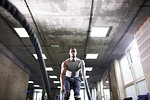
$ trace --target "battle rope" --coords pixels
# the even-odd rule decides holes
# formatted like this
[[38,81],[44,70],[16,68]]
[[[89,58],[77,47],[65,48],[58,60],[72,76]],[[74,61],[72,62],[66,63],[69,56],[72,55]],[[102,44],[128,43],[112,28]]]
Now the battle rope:
[[46,66],[45,62],[42,56],[42,50],[38,39],[35,33],[32,28],[29,24],[25,18],[17,8],[12,4],[8,1],[6,0],[0,0],[0,6],[1,6],[9,12],[14,18],[18,20],[21,25],[25,28],[27,32],[30,37],[30,39],[32,43],[37,54],[39,63],[40,64],[40,68],[42,75],[42,79],[44,80],[42,80],[44,84],[44,87],[46,91],[48,96],[48,100],[52,100],[50,99],[51,97],[51,92],[49,80],[46,70],[45,71]]
[[81,70],[84,83],[85,88],[88,98],[88,100],[91,100],[91,96],[90,91],[86,77],[85,72],[85,66],[84,68],[85,65],[83,59],[81,62]]

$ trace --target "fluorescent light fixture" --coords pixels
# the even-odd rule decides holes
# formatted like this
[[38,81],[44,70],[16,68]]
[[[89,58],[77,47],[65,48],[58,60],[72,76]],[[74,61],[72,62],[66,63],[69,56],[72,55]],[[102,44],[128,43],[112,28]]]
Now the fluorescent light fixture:
[[14,29],[20,37],[24,38],[25,37],[29,37],[29,36],[25,29],[23,28],[14,28]]
[[53,81],[53,83],[60,83],[60,81]]
[[59,48],[59,45],[51,45],[51,47],[55,48]]
[[42,94],[43,89],[34,89],[34,92],[41,92]]
[[61,86],[57,86],[57,88],[61,88]]
[[87,54],[86,57],[86,59],[97,59],[98,55],[99,54]]
[[109,81],[106,81],[106,83],[109,83]]
[[107,86],[103,86],[103,88],[107,88]]
[[[89,76],[86,76],[86,78],[89,78]],[[83,76],[82,77],[83,79]]]
[[83,86],[79,87],[82,88],[86,88]]
[[[42,54],[43,59],[47,59],[46,55],[44,54]],[[33,56],[36,58],[34,59],[38,59],[38,58],[37,54],[33,54]]]
[[88,71],[92,71],[93,67],[85,67],[85,70]]
[[53,71],[52,67],[46,67],[46,71]]
[[86,78],[89,78],[89,76],[86,76]]
[[92,27],[92,28],[91,32],[90,37],[106,37],[107,33],[108,33],[109,27]]
[[28,83],[35,83],[32,81],[28,81]]
[[51,78],[57,78],[57,76],[48,76]]
[[38,85],[34,85],[34,87],[41,87]]

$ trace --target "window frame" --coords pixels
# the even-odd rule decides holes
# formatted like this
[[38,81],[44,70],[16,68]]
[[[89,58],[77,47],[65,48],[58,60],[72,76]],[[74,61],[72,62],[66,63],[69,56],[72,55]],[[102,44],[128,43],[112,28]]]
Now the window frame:
[[[136,92],[136,96],[140,95],[139,94],[138,83],[145,80],[146,81],[146,85],[147,85],[147,81],[144,75],[138,78],[136,78],[135,72],[133,66],[132,61],[131,63],[132,59],[130,54],[130,50],[131,50],[133,45],[135,45],[133,44],[137,42],[134,40],[132,42],[125,51],[124,55],[119,59],[119,63],[121,75],[122,80],[121,78],[123,84],[123,88],[125,97],[127,97],[127,95],[125,89],[130,86],[134,85],[135,87]],[[131,71],[131,74],[133,78],[133,81],[128,83],[128,84],[125,85],[122,71],[121,67],[121,63],[120,63],[122,58],[126,56],[127,58],[129,67]]]

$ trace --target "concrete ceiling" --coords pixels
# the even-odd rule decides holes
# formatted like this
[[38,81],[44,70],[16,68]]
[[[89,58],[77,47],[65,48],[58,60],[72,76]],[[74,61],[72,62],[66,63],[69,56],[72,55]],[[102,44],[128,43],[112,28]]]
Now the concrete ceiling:
[[[92,0],[10,0],[10,2],[16,6],[25,17],[33,28],[39,39],[42,47],[43,53],[47,55],[46,64],[47,66],[51,66],[54,70],[53,72],[48,72],[49,75],[57,75],[59,78],[60,72],[60,68],[61,62],[69,57],[68,52],[69,48],[73,46],[77,48],[78,52],[78,57],[85,60],[86,66],[90,66],[93,67],[93,71],[86,74],[90,76],[88,80],[91,88],[96,81],[100,80],[102,74],[109,66],[110,62],[114,59],[119,59],[123,55],[124,51],[129,44],[133,39],[135,33],[138,29],[144,22],[150,14],[149,6],[150,4],[150,0],[147,1],[142,8],[141,5],[144,0],[94,0],[94,2],[91,22],[89,25],[91,10]],[[7,11],[0,7],[1,16],[0,17],[0,42],[4,44],[25,66],[31,70],[31,75],[30,79],[34,81],[42,86],[42,85],[38,61],[34,58],[32,54],[35,53],[34,49],[29,39],[30,38],[20,38],[16,33],[13,28],[22,27]],[[98,38],[89,37],[88,29],[90,29],[93,27],[102,27],[108,26],[112,28],[108,37],[96,37]],[[96,60],[86,60],[84,55],[88,53],[98,53],[99,55]],[[54,84],[52,80],[60,80],[59,79],[50,79],[50,83],[52,88],[57,88],[55,87],[60,84]],[[51,45],[59,45],[59,47],[54,47]]]

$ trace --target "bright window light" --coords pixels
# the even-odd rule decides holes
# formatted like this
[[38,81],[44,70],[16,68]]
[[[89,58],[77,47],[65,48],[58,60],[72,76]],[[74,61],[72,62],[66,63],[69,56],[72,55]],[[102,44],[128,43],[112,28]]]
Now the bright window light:
[[52,67],[46,67],[46,71],[53,71]]
[[35,83],[32,81],[28,81],[28,83]]
[[92,71],[93,67],[85,67],[85,70],[88,71]]
[[53,81],[53,83],[60,83],[60,81]]
[[99,54],[87,54],[86,57],[86,59],[97,59],[98,55]]
[[38,85],[34,85],[34,87],[41,87]]
[[[42,54],[43,59],[47,59],[46,55],[44,54]],[[33,56],[36,58],[34,59],[38,59],[38,58],[37,54],[33,54]]]
[[14,29],[20,37],[24,38],[25,37],[29,37],[29,36],[25,29],[23,28],[14,28]]
[[81,83],[84,83],[84,81],[81,81]]
[[108,33],[109,27],[92,27],[92,28],[91,32],[90,37],[106,37],[107,33]]
[[51,78],[57,78],[57,76],[48,76]]

